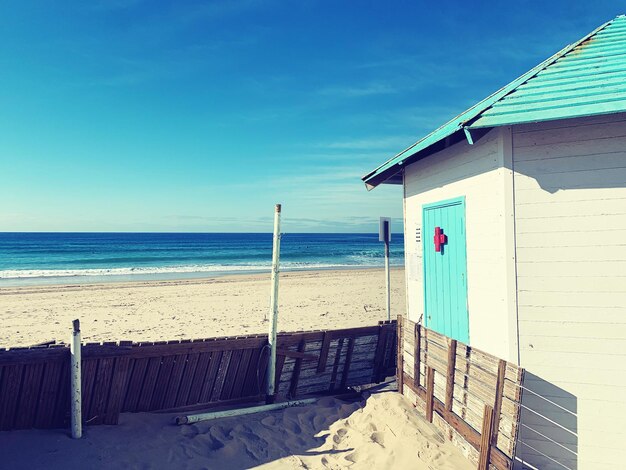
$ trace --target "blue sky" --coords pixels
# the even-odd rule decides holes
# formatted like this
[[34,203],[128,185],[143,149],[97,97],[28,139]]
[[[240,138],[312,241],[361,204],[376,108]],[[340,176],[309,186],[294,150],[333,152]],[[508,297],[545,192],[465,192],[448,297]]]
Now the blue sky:
[[383,186],[368,194],[359,178],[434,128],[622,11],[613,1],[470,2],[366,1],[238,1],[166,2],[130,0],[76,2],[3,2],[0,6],[0,129],[0,231],[270,231],[274,202],[284,203],[284,232],[359,232],[375,230],[379,215],[402,219],[401,187]]

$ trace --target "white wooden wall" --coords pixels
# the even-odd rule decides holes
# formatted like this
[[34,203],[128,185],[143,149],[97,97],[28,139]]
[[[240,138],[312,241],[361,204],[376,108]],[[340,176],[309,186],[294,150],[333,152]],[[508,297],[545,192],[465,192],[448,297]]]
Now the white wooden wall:
[[[465,195],[466,203],[467,271],[470,344],[492,354],[517,363],[518,353],[516,324],[514,252],[512,198],[512,172],[504,166],[505,159],[510,157],[510,129],[497,129],[490,132],[471,146],[464,141],[408,166],[405,170],[405,243],[407,299],[408,316],[413,321],[418,322],[423,314],[423,244],[432,247],[433,233],[421,233],[421,242],[416,242],[416,230],[422,228],[422,205]],[[503,152],[508,142],[509,152]]]
[[[615,469],[626,466],[626,313],[626,114],[612,116],[549,122],[514,127],[512,134],[514,170],[515,223],[518,287],[520,364],[527,369],[526,386],[550,400],[524,392],[525,404],[546,417],[527,411],[522,416],[521,444],[518,448],[519,455],[539,468]],[[559,442],[550,443],[545,436]]]

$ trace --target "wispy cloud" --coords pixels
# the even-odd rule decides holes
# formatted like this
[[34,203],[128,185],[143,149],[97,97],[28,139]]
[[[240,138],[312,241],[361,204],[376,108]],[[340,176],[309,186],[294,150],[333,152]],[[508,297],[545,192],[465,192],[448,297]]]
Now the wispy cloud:
[[319,89],[318,94],[323,95],[337,97],[363,97],[377,95],[397,94],[404,90],[396,86],[394,86],[388,83],[371,83],[360,86],[330,86]]
[[415,136],[400,135],[396,136],[384,136],[367,138],[337,141],[316,144],[318,145],[316,146],[331,149],[363,150],[376,149],[383,149],[405,147],[413,143],[415,139]]

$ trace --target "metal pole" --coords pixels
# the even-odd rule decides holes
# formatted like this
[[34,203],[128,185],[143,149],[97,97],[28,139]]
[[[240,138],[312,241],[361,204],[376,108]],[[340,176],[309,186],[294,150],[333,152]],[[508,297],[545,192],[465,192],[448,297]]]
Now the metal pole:
[[77,439],[82,438],[82,420],[81,413],[82,404],[81,393],[81,339],[80,324],[78,319],[73,321],[73,331],[70,345],[71,363],[71,428],[72,438]]
[[266,399],[267,403],[273,403],[275,398],[276,354],[276,335],[277,329],[278,307],[279,268],[280,248],[280,226],[281,204],[276,204],[275,208],[274,223],[273,246],[273,252],[271,278],[272,284],[270,303],[270,325],[268,342],[270,347],[270,354],[268,367],[267,390],[267,394]]
[[386,308],[389,322],[391,320],[390,301],[390,272],[389,249],[389,241],[387,238],[385,241],[385,263],[386,285]]
[[178,416],[175,420],[178,425],[186,424],[190,424],[202,421],[221,418],[245,415],[248,414],[284,409],[290,407],[306,405],[315,403],[319,398],[307,398],[309,399],[304,399],[286,402],[263,405],[246,408],[241,408],[191,415]]

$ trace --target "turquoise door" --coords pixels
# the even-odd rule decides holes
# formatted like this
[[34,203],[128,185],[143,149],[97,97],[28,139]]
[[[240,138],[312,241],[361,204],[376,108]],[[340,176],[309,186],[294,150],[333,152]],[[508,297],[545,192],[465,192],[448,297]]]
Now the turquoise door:
[[425,326],[445,335],[467,344],[469,343],[469,327],[467,301],[467,276],[465,222],[465,202],[464,197],[423,206],[423,218],[422,229],[424,272],[424,318]]

